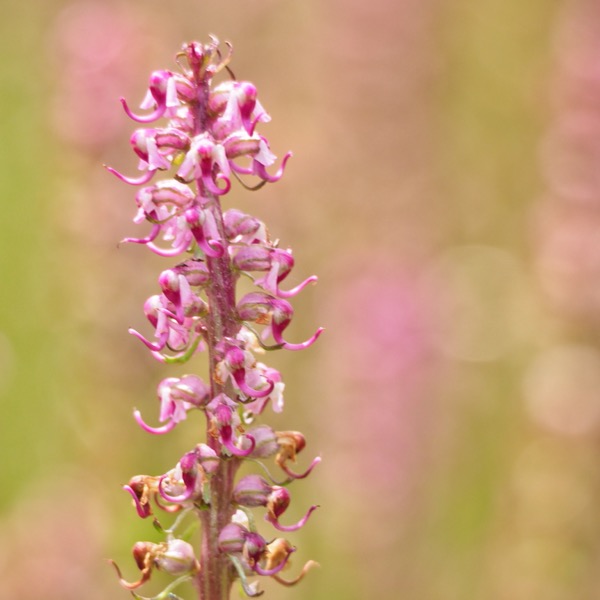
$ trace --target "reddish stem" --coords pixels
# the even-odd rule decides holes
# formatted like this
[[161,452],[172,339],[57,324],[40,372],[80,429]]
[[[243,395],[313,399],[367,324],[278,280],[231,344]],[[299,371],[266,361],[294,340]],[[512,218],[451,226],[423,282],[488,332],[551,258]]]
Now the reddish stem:
[[[196,580],[200,600],[228,600],[235,573],[231,563],[225,554],[220,552],[218,545],[219,532],[230,520],[233,512],[232,499],[234,477],[241,461],[235,457],[222,457],[218,471],[211,476],[209,483],[210,489],[209,508],[199,511],[202,528],[200,555],[200,568]],[[218,342],[225,337],[235,337],[241,326],[236,316],[235,293],[235,280],[229,257],[219,197],[207,189],[201,176],[196,182],[199,196],[210,201],[210,207],[220,235],[224,251],[218,256],[205,255],[209,276],[209,284],[205,287],[210,309],[207,319],[206,343],[208,348],[210,373],[214,374],[217,361],[215,349]],[[208,81],[202,72],[196,72],[196,81],[198,96],[194,117],[196,135],[203,133],[206,127],[206,105],[209,92]],[[211,375],[211,394],[213,398],[222,393],[233,395],[231,384],[221,385]],[[220,455],[221,449],[219,442],[207,426],[207,444]]]

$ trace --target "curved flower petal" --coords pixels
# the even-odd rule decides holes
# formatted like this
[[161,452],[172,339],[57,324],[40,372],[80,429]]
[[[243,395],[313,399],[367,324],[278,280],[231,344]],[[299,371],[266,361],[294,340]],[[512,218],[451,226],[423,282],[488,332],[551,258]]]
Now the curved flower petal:
[[169,475],[165,474],[160,478],[158,486],[159,493],[161,497],[170,502],[178,504],[186,501],[191,499],[193,495],[194,491],[194,485],[187,482],[185,486],[185,490],[184,493],[178,496],[170,496],[163,488],[163,481]]
[[179,255],[183,253],[188,249],[190,242],[189,238],[184,237],[179,244],[169,249],[165,249],[158,246],[152,242],[149,242],[146,244],[148,248],[156,254],[163,257],[174,257]]
[[146,424],[141,415],[140,411],[136,409],[133,414],[136,421],[144,430],[150,433],[159,435],[167,433],[174,429],[177,423],[176,421],[172,419],[162,426],[156,427],[152,427]]
[[283,176],[286,164],[289,159],[293,154],[289,152],[283,157],[281,166],[278,170],[274,175],[270,175],[266,170],[265,166],[260,162],[255,158],[253,162],[254,173],[264,180],[270,183],[276,182]]
[[160,232],[161,228],[159,224],[154,224],[150,232],[146,237],[142,238],[137,238],[127,237],[122,239],[120,243],[128,243],[147,244],[155,240]]
[[122,488],[123,490],[128,492],[132,497],[134,501],[137,513],[142,518],[146,518],[152,514],[151,508],[149,502],[142,504],[138,496],[131,486],[125,484]]
[[[203,223],[200,212],[195,208],[190,208],[185,213],[185,218],[187,223],[190,227],[191,232],[198,245],[208,257],[215,258],[220,258],[224,252],[224,246],[219,240],[213,239],[208,240],[204,230]],[[207,220],[204,216],[204,222]]]
[[254,438],[250,434],[243,437],[250,440],[250,447],[244,450],[237,447],[233,442],[231,435],[223,435],[223,431],[221,434],[221,439],[222,443],[229,452],[234,456],[242,458],[250,455],[253,451],[255,447],[255,442]]
[[154,175],[155,171],[153,170],[148,170],[142,175],[138,178],[128,177],[122,174],[114,168],[105,165],[105,167],[109,172],[113,174],[122,181],[130,185],[142,185],[149,182]]
[[254,398],[263,398],[269,396],[273,390],[275,385],[273,381],[266,377],[267,383],[267,387],[263,389],[257,389],[253,388],[246,383],[245,376],[245,369],[237,369],[231,374],[240,390],[247,396]]
[[144,123],[149,123],[154,121],[160,118],[164,115],[166,108],[166,103],[159,104],[154,111],[146,115],[137,115],[132,112],[129,108],[125,98],[121,97],[120,101],[127,115],[133,120],[137,122]]
[[287,475],[293,479],[303,479],[307,477],[312,471],[322,460],[320,456],[316,456],[311,463],[305,472],[301,474],[298,474],[289,469],[289,468],[285,463],[281,463],[280,466]]
[[277,344],[281,345],[282,348],[292,351],[296,351],[305,349],[311,346],[318,338],[325,328],[319,327],[313,336],[304,342],[300,343],[288,343],[282,338],[283,331],[289,323],[289,321],[282,324],[279,324],[273,321],[271,327],[273,338]]
[[252,568],[257,574],[265,576],[272,576],[278,573],[285,567],[289,560],[290,555],[296,550],[292,546],[288,551],[286,557],[278,564],[274,567],[270,569],[264,569],[257,563],[253,564]]
[[155,343],[148,340],[140,333],[136,330],[131,328],[127,330],[129,333],[137,338],[148,348],[153,351],[158,352],[162,350],[166,345],[168,338],[169,332],[167,331],[163,332],[159,338],[158,342]]
[[311,514],[315,510],[320,506],[317,505],[312,505],[307,512],[296,524],[287,526],[280,524],[277,518],[269,514],[265,515],[265,519],[270,523],[277,529],[284,532],[292,532],[297,530],[304,526]]
[[306,574],[311,568],[320,566],[315,560],[310,560],[306,562],[298,576],[292,580],[283,579],[278,575],[274,575],[273,578],[279,583],[285,586],[291,586],[295,585],[300,581],[301,581]]
[[220,172],[215,179],[218,181],[224,181],[225,187],[221,189],[208,173],[202,176],[202,181],[209,192],[219,196],[227,194],[231,188],[231,183],[230,179]]
[[150,579],[151,572],[150,568],[143,571],[140,579],[136,582],[131,583],[126,581],[122,576],[120,569],[115,562],[111,559],[107,560],[115,569],[117,573],[119,580],[120,585],[124,588],[130,590],[136,589],[140,587]]
[[293,288],[289,290],[285,291],[280,289],[278,285],[276,287],[273,291],[276,295],[282,298],[288,298],[292,297],[296,295],[301,291],[309,284],[317,281],[318,277],[313,275],[309,277],[305,280]]

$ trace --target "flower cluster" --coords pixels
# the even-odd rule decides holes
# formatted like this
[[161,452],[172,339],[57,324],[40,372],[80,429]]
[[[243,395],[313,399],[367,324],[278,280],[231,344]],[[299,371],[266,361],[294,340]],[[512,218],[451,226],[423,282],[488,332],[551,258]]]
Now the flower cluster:
[[[269,541],[258,532],[251,509],[264,507],[266,522],[278,531],[291,532],[303,526],[317,506],[311,506],[302,519],[293,525],[280,522],[291,501],[288,483],[307,476],[320,461],[318,456],[300,473],[291,466],[307,443],[299,431],[278,431],[256,421],[270,403],[273,412],[282,411],[284,385],[280,373],[259,360],[266,352],[278,349],[295,351],[310,347],[321,334],[321,328],[303,342],[289,342],[284,333],[294,315],[290,300],[317,277],[310,277],[290,289],[284,282],[294,266],[292,252],[272,241],[263,222],[236,209],[222,210],[221,198],[231,190],[233,176],[246,188],[253,190],[281,178],[290,153],[286,154],[279,167],[266,139],[255,130],[271,119],[258,100],[255,85],[235,80],[228,66],[232,48],[224,58],[214,37],[207,45],[194,42],[185,45],[177,56],[180,72],[162,70],[152,73],[141,114],[134,113],[122,98],[125,113],[138,123],[154,125],[134,130],[130,143],[139,160],[140,176],[128,177],[109,167],[109,171],[128,184],[137,186],[135,223],[149,223],[144,236],[123,240],[144,245],[160,256],[177,258],[177,263],[159,274],[157,292],[143,304],[150,333],[129,329],[162,364],[185,363],[201,352],[208,353],[209,375],[206,381],[195,374],[165,378],[158,384],[158,424],[153,425],[136,409],[133,416],[144,430],[153,434],[168,434],[193,411],[204,413],[207,425],[205,440],[183,455],[172,469],[158,476],[137,475],[125,486],[141,519],[153,516],[155,510],[178,514],[172,527],[165,531],[155,517],[154,521],[167,538],[162,543],[138,542],[132,552],[142,575],[136,582],[125,581],[115,564],[122,585],[131,591],[139,588],[156,568],[178,578],[155,598],[175,598],[171,589],[182,580],[193,578],[202,600],[228,599],[231,584],[238,579],[249,597],[261,594],[253,575],[269,576],[288,586],[297,582],[315,562],[309,561],[295,579],[284,579],[279,572],[286,567],[295,548],[283,537]],[[202,540],[198,560],[190,543],[178,535],[178,529],[190,513],[200,518]],[[247,475],[236,480],[236,474],[245,459],[262,463],[263,475]],[[248,277],[258,289],[236,298],[236,283],[240,277]],[[279,482],[261,461],[270,458],[283,473]],[[224,81],[213,81],[218,74]]]

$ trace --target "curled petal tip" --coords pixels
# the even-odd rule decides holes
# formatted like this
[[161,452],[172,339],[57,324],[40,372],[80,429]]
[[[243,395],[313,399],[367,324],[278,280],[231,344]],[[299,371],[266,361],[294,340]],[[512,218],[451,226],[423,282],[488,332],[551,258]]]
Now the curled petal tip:
[[292,155],[292,152],[287,152],[283,158],[281,165],[277,171],[274,175],[270,175],[267,171],[264,165],[255,160],[257,174],[260,178],[270,183],[277,182],[283,176],[287,162]]
[[224,252],[224,245],[220,241],[216,240],[210,240],[204,239],[203,243],[198,244],[203,251],[208,257],[213,258],[219,258],[223,256]]
[[156,238],[160,232],[160,225],[154,225],[151,230],[147,237],[142,238],[138,238],[128,237],[122,239],[119,243],[119,245],[122,243],[128,243],[147,244],[152,241],[156,239]]
[[234,372],[234,379],[239,388],[246,396],[254,398],[263,398],[269,396],[273,390],[275,386],[274,382],[268,378],[265,377],[268,383],[267,387],[259,390],[251,387],[246,383],[243,370]]
[[285,464],[281,465],[285,473],[290,477],[294,479],[303,479],[307,477],[312,471],[322,460],[320,456],[316,456],[313,460],[305,472],[301,474],[298,474],[290,470]]
[[244,437],[250,440],[250,447],[244,450],[241,449],[234,445],[230,438],[223,439],[223,444],[232,455],[242,458],[248,456],[253,452],[256,445],[255,439],[250,434]]
[[128,177],[122,174],[118,171],[110,166],[104,165],[107,170],[118,178],[122,181],[130,185],[138,186],[149,182],[152,178],[155,172],[154,170],[150,171],[150,170],[147,171],[142,175],[138,178]]
[[165,249],[158,246],[152,241],[147,243],[147,247],[153,252],[159,256],[164,257],[173,257],[177,256],[181,254],[187,250],[190,244],[190,240],[184,237],[180,243],[173,247]]
[[291,586],[295,585],[304,578],[304,577],[309,570],[314,567],[320,567],[319,563],[312,560],[308,560],[305,564],[300,573],[295,579],[291,580],[287,580],[282,578],[278,575],[272,577],[279,583],[285,586]]
[[304,526],[309,518],[313,511],[320,507],[318,505],[312,505],[307,512],[296,524],[287,526],[283,525],[278,522],[278,519],[267,514],[264,518],[273,525],[277,530],[285,532],[291,532],[296,531]]
[[276,295],[282,298],[288,298],[292,297],[296,295],[305,288],[308,284],[317,282],[318,278],[317,276],[311,276],[298,285],[291,289],[286,291],[282,290],[278,288]]
[[160,118],[164,115],[166,108],[165,104],[159,106],[152,112],[147,115],[137,115],[131,111],[124,97],[120,97],[120,101],[128,117],[137,122],[144,123],[149,123],[154,121]]
[[179,496],[171,496],[164,491],[163,486],[163,482],[166,476],[164,474],[159,481],[158,487],[159,493],[161,497],[169,502],[174,503],[179,503],[184,502],[188,500],[192,497],[194,489],[193,486],[186,486],[185,492]]
[[[231,183],[230,179],[221,173],[216,176],[216,182],[208,175],[203,177],[202,180],[207,189],[212,193],[218,196],[225,195],[230,191],[231,187]],[[223,181],[225,185],[223,188],[219,187],[217,181]]]
[[138,514],[141,518],[146,518],[152,514],[149,504],[142,505],[137,495],[133,489],[129,485],[125,485],[121,488],[130,494],[135,504],[136,510]]
[[285,342],[279,334],[275,341],[281,345],[281,347],[287,350],[294,351],[302,350],[307,348],[314,344],[324,330],[325,329],[320,326],[312,337],[302,343],[296,343],[296,344]]
[[159,435],[167,433],[171,431],[176,426],[176,422],[173,420],[171,420],[162,426],[156,427],[152,427],[146,424],[141,415],[140,411],[136,409],[133,414],[134,418],[141,428],[150,433]]
[[129,590],[133,590],[138,588],[142,586],[149,578],[149,573],[144,573],[140,579],[136,582],[131,583],[126,581],[122,576],[120,569],[114,560],[108,558],[108,563],[113,566],[118,576],[120,585],[124,588]]
[[149,341],[141,334],[134,329],[129,327],[128,333],[134,336],[140,340],[147,348],[154,352],[159,352],[165,347],[167,339],[166,340],[167,336],[162,336],[166,339],[161,339],[158,343],[154,343]]
[[277,565],[271,569],[263,569],[257,562],[253,567],[253,569],[257,574],[265,576],[271,576],[275,575],[281,571],[287,564],[290,556],[296,549],[292,547],[288,551],[286,557]]

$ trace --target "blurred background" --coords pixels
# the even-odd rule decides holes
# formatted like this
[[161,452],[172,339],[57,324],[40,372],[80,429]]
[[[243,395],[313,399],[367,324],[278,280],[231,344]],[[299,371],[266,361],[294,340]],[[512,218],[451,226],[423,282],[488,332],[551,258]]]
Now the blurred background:
[[165,473],[199,438],[189,423],[157,440],[142,432],[130,416],[134,406],[153,416],[157,382],[168,374],[126,330],[130,326],[146,328],[141,308],[166,264],[138,246],[117,246],[118,239],[140,233],[132,223],[135,191],[106,173],[103,162],[132,174],[136,162],[127,142],[134,125],[124,114],[117,98],[140,102],[152,70],[174,68],[173,58],[183,41],[215,35],[234,44],[233,72],[254,82],[273,121],[262,129],[279,157],[291,148],[295,154],[282,181],[253,195],[239,188],[227,197],[234,205],[260,217],[297,258],[293,284],[316,272],[321,279],[295,300],[296,317],[288,337],[305,340],[319,324],[328,330],[311,350],[272,358],[286,380],[286,411],[270,423],[307,434],[306,462],[319,452],[325,459],[311,477],[294,485],[289,522],[313,502],[322,505],[306,527],[289,537],[298,547],[290,575],[311,557],[322,565],[294,589],[267,586],[267,597],[283,600],[364,600],[372,598],[415,600],[563,600],[600,598],[600,261],[600,4],[594,0],[452,0],[230,0],[226,2],[135,0],[1,1],[0,256],[0,448],[0,578],[3,599],[127,599],[105,559],[116,558],[130,580],[137,574],[129,551],[136,540],[159,540],[151,524],[138,518],[121,486],[135,473]]

